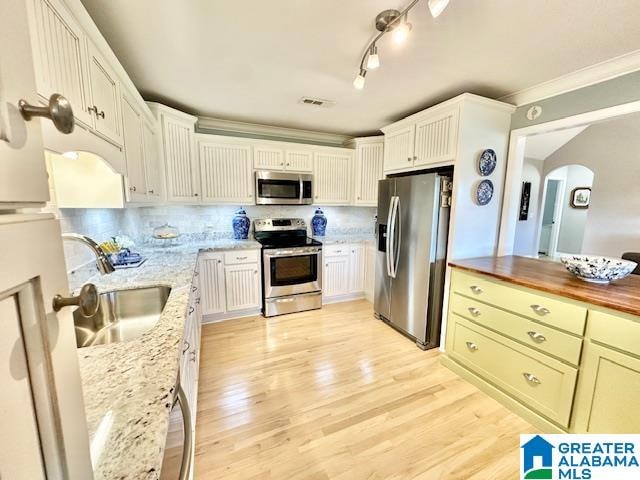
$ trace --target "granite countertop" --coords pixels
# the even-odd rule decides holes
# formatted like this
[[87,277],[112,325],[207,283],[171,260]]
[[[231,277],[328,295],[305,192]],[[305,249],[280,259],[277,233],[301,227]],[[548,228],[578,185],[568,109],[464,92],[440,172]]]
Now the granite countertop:
[[507,282],[611,309],[640,316],[640,275],[632,275],[605,285],[586,282],[579,279],[567,271],[562,264],[551,261],[519,256],[505,256],[501,257],[485,257],[451,261],[448,265],[468,271],[487,275]]
[[374,234],[347,234],[343,235],[337,235],[315,236],[311,237],[318,241],[319,241],[325,245],[339,244],[362,243],[375,243],[376,237]]
[[199,244],[191,243],[168,247],[150,247],[138,249],[148,258],[140,267],[120,270],[104,276],[97,275],[89,279],[101,291],[163,284],[172,286],[172,290],[157,325],[133,341],[81,348],[78,352],[95,480],[132,479],[158,479],[160,473],[174,388],[177,377],[186,313],[190,295],[190,285],[199,252],[236,249],[260,249],[260,243],[253,241],[218,240]]

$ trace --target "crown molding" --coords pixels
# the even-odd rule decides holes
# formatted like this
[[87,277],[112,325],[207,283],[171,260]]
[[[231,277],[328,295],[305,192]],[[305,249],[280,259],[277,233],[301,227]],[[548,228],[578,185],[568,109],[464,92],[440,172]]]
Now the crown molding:
[[198,117],[196,129],[197,133],[212,133],[220,135],[241,136],[245,136],[274,140],[294,141],[302,143],[310,143],[334,146],[341,146],[353,137],[346,135],[329,133],[298,129],[242,122],[206,117]]
[[519,106],[528,104],[561,94],[576,90],[640,70],[640,49],[620,56],[586,67],[537,85],[503,96],[498,100]]

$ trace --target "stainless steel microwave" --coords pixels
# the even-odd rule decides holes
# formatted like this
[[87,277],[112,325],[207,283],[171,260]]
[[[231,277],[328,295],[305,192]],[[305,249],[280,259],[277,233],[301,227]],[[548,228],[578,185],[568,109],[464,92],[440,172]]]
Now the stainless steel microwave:
[[292,204],[305,205],[313,204],[313,176],[309,174],[291,173],[287,172],[255,171],[255,192],[256,204],[271,205],[288,205]]

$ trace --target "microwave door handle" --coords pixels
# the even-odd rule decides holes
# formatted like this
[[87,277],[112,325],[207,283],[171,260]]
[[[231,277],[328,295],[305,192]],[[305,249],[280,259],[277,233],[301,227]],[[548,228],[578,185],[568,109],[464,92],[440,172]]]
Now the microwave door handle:
[[385,243],[386,254],[385,252],[387,276],[391,277],[392,275],[390,259],[391,251],[391,238],[392,224],[394,199],[393,195],[390,199],[388,211],[386,236]]

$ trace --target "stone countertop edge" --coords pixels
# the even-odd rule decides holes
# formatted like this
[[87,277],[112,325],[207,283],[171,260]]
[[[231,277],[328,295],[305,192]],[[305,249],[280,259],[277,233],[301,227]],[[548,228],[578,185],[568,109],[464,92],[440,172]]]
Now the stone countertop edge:
[[260,249],[260,243],[250,240],[220,240],[213,242],[166,247],[149,247],[140,249],[149,259],[138,268],[118,270],[110,275],[93,277],[91,281],[102,291],[127,289],[159,285],[172,285],[172,290],[157,324],[138,338],[131,341],[78,349],[78,354],[95,480],[130,479],[159,479],[178,370],[187,309],[192,301],[190,288],[199,254],[205,252],[241,249]]
[[316,236],[312,236],[313,239],[318,241],[325,245],[345,244],[354,243],[375,243],[376,237],[374,234],[347,234],[343,235],[336,235]]

